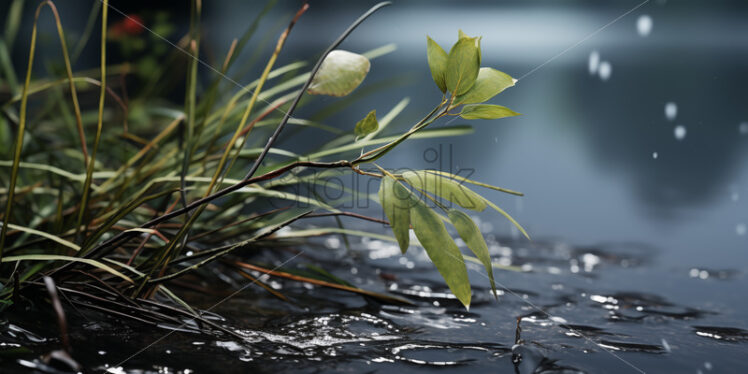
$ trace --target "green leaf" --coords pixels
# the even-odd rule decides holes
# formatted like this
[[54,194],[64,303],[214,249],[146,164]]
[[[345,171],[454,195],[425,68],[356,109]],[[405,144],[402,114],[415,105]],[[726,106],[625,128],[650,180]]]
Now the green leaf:
[[461,211],[451,208],[448,212],[448,216],[453,225],[456,229],[459,235],[465,242],[468,247],[476,256],[484,266],[488,275],[494,296],[498,297],[495,284],[494,276],[492,270],[492,264],[486,243],[477,226],[467,214]]
[[433,80],[442,92],[446,93],[446,83],[445,78],[447,67],[448,56],[444,49],[435,42],[429,37],[427,35],[427,58]]
[[131,283],[133,283],[132,279],[107,265],[92,259],[90,259],[75,257],[59,255],[33,254],[28,255],[8,256],[3,257],[0,262],[29,261],[64,261],[85,263],[110,273],[118,277]]
[[426,251],[429,257],[446,282],[452,292],[465,307],[469,308],[471,297],[471,290],[466,268],[461,252],[448,233],[443,222],[437,214],[418,200],[411,211],[411,219],[416,236]]
[[376,110],[371,110],[366,116],[366,117],[356,123],[354,132],[356,136],[365,136],[376,131],[379,126],[376,116]]
[[[76,251],[80,251],[80,247],[76,244],[49,233],[44,232],[30,228],[22,226],[12,224],[8,224],[8,229],[16,230],[28,233],[34,235],[40,236],[53,241],[64,246],[72,249]],[[0,227],[2,224],[0,222]]]
[[322,64],[319,70],[314,77],[308,91],[311,94],[335,96],[339,97],[347,95],[357,88],[368,74],[370,67],[370,62],[368,58],[358,54],[342,50],[334,50],[327,55]]
[[[471,38],[460,29],[458,31],[458,40],[464,38]],[[479,64],[480,66],[481,60],[480,40],[480,38],[478,38],[477,44],[479,55],[478,53],[478,58]]]
[[410,209],[413,204],[411,197],[411,192],[393,178],[386,176],[382,178],[379,193],[380,202],[393,230],[393,232],[403,254],[405,254],[409,245]]
[[464,106],[460,114],[461,117],[465,119],[496,119],[520,115],[520,113],[515,112],[508,108],[499,105],[485,104],[476,104],[474,105],[468,105]]
[[514,86],[515,80],[510,76],[500,71],[490,68],[484,67],[479,70],[478,76],[474,85],[469,91],[462,95],[457,97],[454,105],[482,103],[490,99],[507,88]]
[[464,208],[482,212],[487,206],[485,199],[476,193],[452,179],[442,177],[426,171],[409,171],[402,174],[403,178],[411,185],[416,188],[439,196],[457,204]]
[[462,38],[455,43],[449,53],[447,61],[446,80],[446,88],[455,95],[461,95],[467,92],[473,85],[478,75],[480,61],[479,38]]
[[426,170],[426,172],[445,176],[464,182],[470,183],[476,185],[487,188],[506,193],[518,196],[524,196],[524,194],[520,192],[500,187],[495,186],[488,184],[472,180],[450,173],[442,171],[436,170]]

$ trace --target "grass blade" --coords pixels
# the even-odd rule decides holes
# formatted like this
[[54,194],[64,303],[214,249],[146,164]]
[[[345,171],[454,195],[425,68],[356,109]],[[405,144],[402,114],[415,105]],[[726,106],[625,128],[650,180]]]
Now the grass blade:
[[40,236],[46,238],[64,246],[72,249],[76,251],[80,251],[80,247],[74,243],[61,238],[55,235],[50,234],[45,232],[30,228],[13,224],[8,224],[8,228],[14,230],[22,231],[33,235]]
[[101,137],[103,122],[104,108],[106,92],[106,46],[107,24],[107,18],[109,5],[107,0],[103,0],[102,12],[101,35],[100,53],[101,65],[101,72],[99,102],[97,126],[90,162],[88,162],[82,197],[81,198],[80,209],[77,220],[76,227],[76,232],[80,228],[86,211],[88,206],[88,201],[90,186],[92,182],[96,155]]
[[79,262],[87,264],[95,267],[112,274],[128,282],[133,283],[132,279],[118,271],[107,265],[95,260],[75,257],[59,255],[29,254],[30,255],[8,256],[2,258],[2,262],[27,261],[58,261]]

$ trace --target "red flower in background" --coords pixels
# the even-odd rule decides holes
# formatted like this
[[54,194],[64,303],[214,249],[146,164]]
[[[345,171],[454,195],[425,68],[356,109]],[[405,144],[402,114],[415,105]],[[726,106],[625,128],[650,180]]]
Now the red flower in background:
[[130,15],[117,22],[113,24],[109,27],[109,34],[114,38],[118,38],[127,35],[138,35],[142,33],[145,29],[143,25],[143,21],[141,17],[137,15]]

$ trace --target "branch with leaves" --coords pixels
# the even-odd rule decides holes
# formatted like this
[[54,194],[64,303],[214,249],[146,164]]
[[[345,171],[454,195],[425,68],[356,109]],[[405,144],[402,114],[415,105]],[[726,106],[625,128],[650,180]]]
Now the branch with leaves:
[[[11,168],[10,186],[4,191],[5,207],[0,235],[0,262],[16,264],[0,268],[0,299],[7,306],[23,284],[38,285],[43,273],[62,280],[80,280],[80,268],[93,266],[92,276],[135,301],[161,294],[192,311],[166,286],[209,265],[229,265],[231,271],[247,261],[238,254],[241,250],[285,242],[278,230],[312,217],[349,218],[391,224],[395,240],[405,254],[411,244],[411,230],[457,298],[468,308],[472,294],[464,260],[477,261],[485,267],[494,293],[496,289],[488,247],[475,222],[463,210],[480,212],[490,207],[511,221],[527,237],[526,231],[504,210],[466,186],[470,185],[522,196],[517,192],[437,170],[400,171],[383,169],[374,163],[408,139],[466,135],[472,130],[466,125],[429,129],[437,120],[455,115],[465,119],[496,119],[519,114],[502,106],[484,103],[517,82],[507,74],[481,65],[480,37],[470,37],[461,32],[449,53],[427,37],[427,59],[434,81],[443,94],[436,106],[406,131],[383,135],[409,103],[406,97],[381,117],[373,109],[354,125],[342,130],[315,120],[292,117],[305,94],[344,97],[355,91],[366,78],[373,59],[393,49],[387,46],[360,54],[337,48],[360,23],[389,3],[379,3],[353,22],[324,52],[308,72],[303,61],[275,67],[292,28],[310,5],[304,4],[281,35],[260,77],[230,96],[220,75],[201,93],[196,86],[200,49],[200,1],[193,2],[190,32],[177,44],[186,59],[187,89],[184,106],[164,106],[152,98],[154,83],[150,80],[142,95],[119,101],[126,133],[104,123],[112,118],[103,96],[114,91],[104,84],[111,74],[125,74],[130,67],[107,66],[107,2],[103,7],[100,80],[88,77],[92,72],[73,72],[54,4],[47,2],[54,11],[63,48],[66,78],[32,81],[31,74],[36,38],[32,42],[25,84],[20,94],[0,106],[6,117],[0,117],[0,130],[4,130],[7,122],[18,131],[14,147],[0,148],[0,154],[13,160],[0,160],[0,168]],[[381,180],[378,197],[388,221],[337,209],[335,201],[295,194],[287,190],[333,171],[350,172]],[[23,138],[28,129],[54,133],[60,119],[46,111],[28,119],[26,111],[30,95],[39,100],[61,98],[50,93],[69,86],[75,114],[68,116],[73,134],[62,134],[62,145],[48,151],[45,136]],[[338,137],[310,153],[301,154],[275,146],[287,126],[334,133]],[[338,228],[298,231],[284,237],[304,238],[334,233],[378,237],[382,235]],[[99,105],[90,109],[79,104],[76,95],[91,88],[76,83],[98,81]],[[232,42],[220,73],[228,74],[236,54],[257,29],[254,21],[240,41]],[[274,199],[307,204],[314,208],[262,210],[261,200]],[[97,120],[90,155],[83,131],[89,117]],[[451,224],[475,257],[463,255],[445,224]],[[344,284],[334,287],[371,296],[376,294]],[[159,70],[150,77],[155,81],[167,80],[169,71]],[[312,279],[274,270],[275,275],[298,280]],[[327,286],[338,281],[329,277],[310,282]],[[67,111],[67,105],[53,101],[47,106]],[[0,142],[11,143],[4,131],[0,131]],[[28,186],[16,185],[31,180],[40,181]],[[363,170],[368,163],[379,170]],[[380,294],[382,301],[394,299]],[[256,270],[255,265],[240,266]]]

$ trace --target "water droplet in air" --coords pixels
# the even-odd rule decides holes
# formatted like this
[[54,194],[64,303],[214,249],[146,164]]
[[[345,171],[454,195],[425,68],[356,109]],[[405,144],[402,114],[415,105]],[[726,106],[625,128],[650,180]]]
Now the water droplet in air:
[[607,61],[603,61],[599,63],[598,71],[599,75],[601,79],[601,80],[606,81],[609,79],[612,73],[612,68],[611,64]]
[[600,63],[600,57],[599,53],[595,50],[593,50],[590,54],[588,60],[588,67],[590,75],[594,75],[597,71]]
[[678,109],[676,103],[672,102],[668,102],[665,106],[665,115],[668,120],[672,121],[676,119]]
[[745,236],[748,231],[748,226],[744,223],[739,223],[738,225],[737,223],[735,230],[737,235],[740,236]]
[[671,352],[671,348],[668,342],[663,338],[660,340],[662,341],[662,345],[666,352],[669,353]]
[[748,122],[741,122],[739,126],[739,133],[742,135],[748,135]]
[[679,125],[675,127],[674,131],[674,135],[677,140],[683,140],[686,136],[687,131],[685,127],[683,125]]
[[642,37],[647,37],[651,32],[653,25],[652,18],[648,15],[642,15],[637,19],[637,23],[636,25],[638,34]]
[[652,158],[655,159],[659,158],[658,157],[658,152],[653,152],[652,154]]
[[328,248],[332,249],[336,249],[340,247],[340,241],[338,238],[334,237],[330,237],[325,240],[325,244]]

